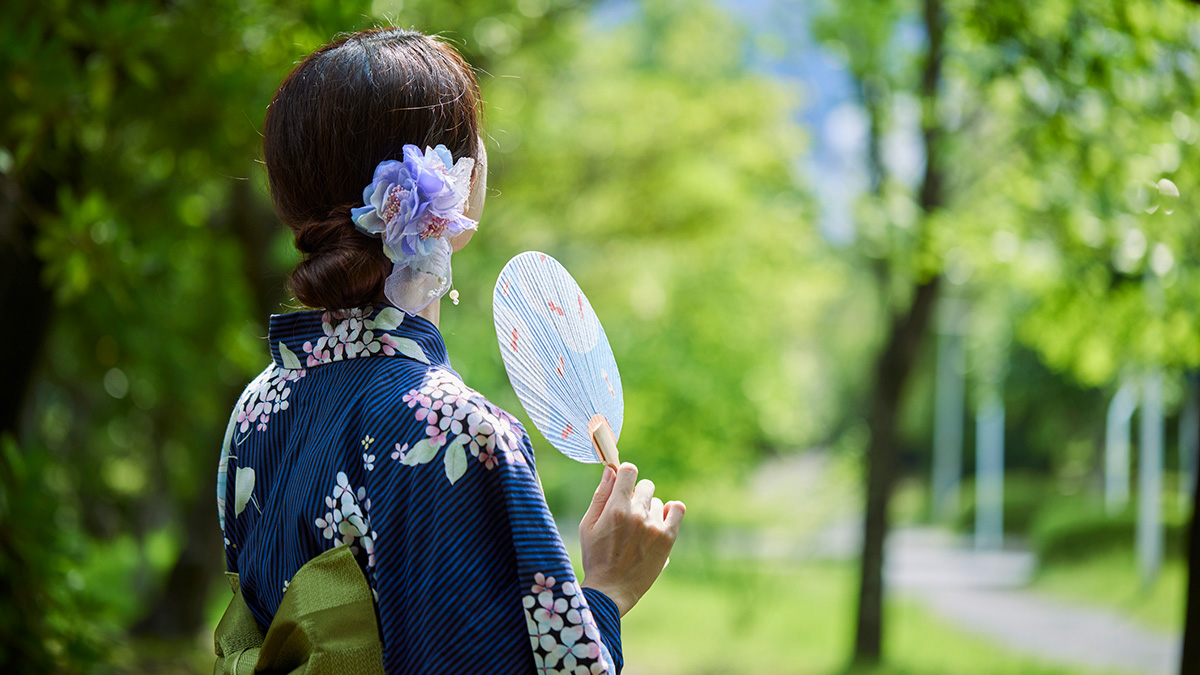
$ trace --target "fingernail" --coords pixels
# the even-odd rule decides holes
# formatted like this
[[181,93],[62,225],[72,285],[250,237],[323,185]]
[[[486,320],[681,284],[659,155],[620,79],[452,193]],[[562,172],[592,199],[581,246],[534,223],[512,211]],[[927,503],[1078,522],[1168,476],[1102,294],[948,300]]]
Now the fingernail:
[[615,473],[611,467],[606,466],[603,473],[602,480],[602,484],[606,485],[612,481],[614,477]]

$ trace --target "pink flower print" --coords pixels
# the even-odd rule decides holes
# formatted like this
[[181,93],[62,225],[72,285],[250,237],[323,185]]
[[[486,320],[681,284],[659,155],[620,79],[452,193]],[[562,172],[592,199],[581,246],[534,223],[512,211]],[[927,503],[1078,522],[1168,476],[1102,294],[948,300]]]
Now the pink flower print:
[[545,591],[553,590],[552,589],[556,581],[554,577],[545,577],[541,572],[535,573],[535,582],[531,587],[531,592],[535,594],[539,594]]
[[379,336],[378,340],[375,344],[379,344],[379,349],[383,354],[391,356],[397,353],[399,348],[399,342],[391,335],[386,333]]
[[573,582],[568,581],[563,583],[560,587],[561,593],[571,599],[571,607],[579,607],[579,595],[576,586]]
[[408,449],[408,445],[406,442],[403,446],[397,442],[395,445],[395,450],[391,454],[391,458],[394,460],[400,460],[405,453],[406,453]]
[[332,359],[328,350],[324,348],[325,338],[320,338],[315,346],[311,341],[307,341],[302,345],[303,349],[308,355],[306,365],[310,367],[331,362]]
[[417,411],[415,416],[418,421],[424,421],[431,426],[436,426],[438,423],[438,414],[431,408],[423,407]]
[[[544,661],[545,665],[550,668],[555,668],[564,655],[569,651],[566,647],[558,643],[552,634],[547,633],[539,636],[539,646],[541,650],[545,652]],[[551,671],[557,675],[563,672],[556,669]]]
[[491,436],[494,432],[493,426],[486,417],[479,423],[477,430],[477,434],[485,436]]
[[480,449],[478,456],[479,461],[484,464],[486,469],[490,470],[498,465],[498,460],[493,449],[485,449]]
[[447,438],[446,434],[440,431],[437,427],[431,426],[426,428],[426,433],[429,437],[430,443],[439,448],[447,443]]

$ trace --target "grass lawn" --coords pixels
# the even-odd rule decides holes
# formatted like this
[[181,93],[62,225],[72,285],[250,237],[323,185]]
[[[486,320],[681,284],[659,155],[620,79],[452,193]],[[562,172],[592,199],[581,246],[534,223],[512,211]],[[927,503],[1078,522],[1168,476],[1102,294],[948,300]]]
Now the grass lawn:
[[1032,588],[1079,602],[1115,609],[1148,626],[1168,632],[1182,631],[1187,572],[1185,563],[1177,558],[1167,559],[1154,583],[1148,588],[1142,587],[1133,553],[1125,551],[1068,563],[1060,563],[1047,566],[1038,573]]
[[[651,592],[624,618],[622,631],[627,675],[825,674],[844,673],[852,639],[856,584],[856,567],[843,563],[764,564],[694,558],[673,561]],[[988,641],[955,629],[914,603],[899,601],[888,604],[884,668],[849,672],[876,675],[956,675],[967,673],[982,675],[1060,675],[1090,673],[1097,671],[1056,666],[1015,654]]]

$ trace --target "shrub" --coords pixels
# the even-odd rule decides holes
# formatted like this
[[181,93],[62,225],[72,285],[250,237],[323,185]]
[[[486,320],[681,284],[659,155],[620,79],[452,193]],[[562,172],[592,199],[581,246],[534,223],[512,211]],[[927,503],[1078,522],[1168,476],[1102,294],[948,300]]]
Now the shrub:
[[[1136,515],[1132,507],[1114,516],[1105,515],[1103,504],[1093,499],[1078,498],[1049,504],[1037,514],[1031,532],[1033,546],[1042,564],[1083,559],[1123,549],[1130,550],[1136,545]],[[1182,557],[1184,548],[1185,525],[1177,520],[1164,519],[1164,557]]]

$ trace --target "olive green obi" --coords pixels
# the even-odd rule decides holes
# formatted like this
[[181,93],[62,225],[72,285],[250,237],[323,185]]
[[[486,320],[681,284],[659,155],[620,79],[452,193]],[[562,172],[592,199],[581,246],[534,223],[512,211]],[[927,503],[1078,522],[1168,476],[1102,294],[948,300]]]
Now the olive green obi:
[[381,645],[371,589],[348,547],[342,546],[325,552],[303,565],[292,578],[265,637],[241,595],[238,574],[227,573],[234,596],[215,630],[216,661],[213,675],[252,675],[258,673],[304,675],[383,674]]

